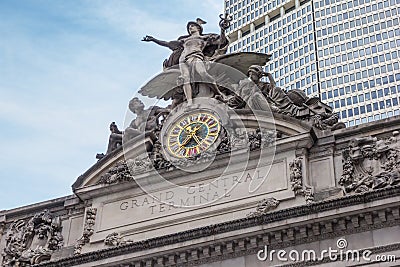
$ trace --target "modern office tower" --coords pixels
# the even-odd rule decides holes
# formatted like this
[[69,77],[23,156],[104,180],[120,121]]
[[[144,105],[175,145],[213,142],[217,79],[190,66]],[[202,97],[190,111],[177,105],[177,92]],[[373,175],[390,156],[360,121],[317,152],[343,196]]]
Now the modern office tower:
[[309,96],[319,96],[338,113],[342,121],[349,126],[394,116],[399,114],[400,78],[399,62],[400,54],[400,0],[386,0],[382,1],[364,0],[308,0],[304,1],[294,0],[227,0],[225,4],[225,11],[233,16],[233,20],[228,35],[231,41],[229,52],[254,51],[272,54],[272,58],[265,70],[273,74],[278,85],[287,90],[296,88],[301,89]]

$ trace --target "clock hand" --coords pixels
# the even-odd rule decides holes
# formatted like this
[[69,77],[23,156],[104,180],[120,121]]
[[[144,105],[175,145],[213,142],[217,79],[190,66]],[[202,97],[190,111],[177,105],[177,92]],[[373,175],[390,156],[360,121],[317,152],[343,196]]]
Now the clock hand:
[[194,133],[193,137],[195,141],[199,144],[201,143],[201,142],[195,134]]
[[191,131],[186,128],[182,129],[188,134],[191,134]]
[[198,133],[196,132],[204,125],[200,124],[202,125],[196,127],[192,132],[194,134]]
[[182,147],[188,143],[191,139],[192,138],[192,134],[188,135],[186,139],[182,142],[180,146]]

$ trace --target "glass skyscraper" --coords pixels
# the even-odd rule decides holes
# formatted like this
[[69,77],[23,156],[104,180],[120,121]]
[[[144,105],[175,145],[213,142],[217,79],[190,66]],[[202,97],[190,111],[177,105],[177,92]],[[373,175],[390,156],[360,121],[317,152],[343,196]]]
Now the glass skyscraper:
[[277,85],[288,90],[296,88],[301,89],[309,96],[318,96],[335,110],[343,122],[350,126],[392,116],[399,115],[400,77],[399,63],[400,53],[400,0],[375,1],[371,0],[307,0],[303,1],[267,0],[226,0],[225,11],[233,17],[232,25],[228,31],[228,35],[231,41],[229,52],[252,51],[272,54],[272,58],[265,69],[274,75]]

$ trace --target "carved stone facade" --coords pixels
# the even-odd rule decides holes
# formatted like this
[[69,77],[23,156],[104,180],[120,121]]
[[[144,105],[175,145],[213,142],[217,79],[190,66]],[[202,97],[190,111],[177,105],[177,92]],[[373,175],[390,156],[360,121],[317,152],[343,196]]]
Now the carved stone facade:
[[380,139],[370,136],[352,139],[348,148],[343,151],[343,173],[338,183],[342,185],[346,193],[361,193],[382,188],[398,185],[400,182],[400,146],[399,131],[394,131],[391,137],[384,139]]
[[[400,188],[397,183],[400,117],[383,122],[330,132],[317,132],[313,129],[299,124],[290,124],[277,118],[277,130],[282,133],[279,138],[263,138],[259,130],[253,128],[240,147],[231,158],[241,158],[244,153],[249,153],[248,169],[239,177],[235,171],[222,176],[220,183],[215,182],[215,175],[228,164],[229,153],[220,153],[216,162],[204,170],[184,176],[178,167],[161,169],[169,181],[185,186],[192,197],[183,201],[202,200],[224,189],[224,197],[203,207],[180,208],[166,205],[179,193],[174,189],[152,188],[153,192],[145,193],[136,185],[141,180],[150,181],[156,171],[148,154],[125,160],[117,154],[107,155],[85,174],[80,177],[74,185],[75,196],[0,213],[3,229],[0,245],[3,255],[0,266],[66,266],[101,265],[106,262],[110,266],[182,266],[224,264],[231,261],[238,266],[254,267],[257,260],[256,255],[266,244],[271,249],[300,248],[305,245],[316,249],[328,244],[334,245],[338,237],[345,237],[354,249],[367,249],[375,253],[400,254],[398,230],[400,226],[400,207],[398,203]],[[273,140],[276,150],[270,170],[263,156],[258,165],[252,163],[261,151],[263,141],[266,155],[270,152],[271,142],[262,140]],[[262,190],[254,195],[249,189],[255,181],[265,181],[260,184]],[[210,158],[199,159],[198,163],[206,164]],[[329,264],[327,260],[320,260],[317,265]],[[232,183],[238,183],[233,189],[226,188]],[[273,262],[265,265],[278,265],[283,263]],[[339,194],[341,187],[346,194]],[[264,172],[268,176],[262,180]]]
[[[99,184],[111,184],[128,181],[133,181],[133,177],[130,171],[126,162],[124,161],[118,161],[115,166],[111,167],[105,174],[100,177]],[[133,163],[136,163],[141,165],[142,164],[136,161]]]
[[63,236],[61,235],[62,227],[60,218],[53,215],[47,210],[44,211],[36,214],[32,218],[19,220],[11,224],[7,232],[5,239],[6,244],[3,253],[3,266],[11,267],[14,266],[28,266],[50,260],[52,254],[63,246]]

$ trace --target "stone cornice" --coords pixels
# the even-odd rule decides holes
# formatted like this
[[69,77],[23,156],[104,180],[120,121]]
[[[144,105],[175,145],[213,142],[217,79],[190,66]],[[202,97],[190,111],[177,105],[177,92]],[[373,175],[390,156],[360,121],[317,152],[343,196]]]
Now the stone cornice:
[[74,199],[76,197],[73,195],[68,195],[70,196],[66,196],[46,201],[25,206],[13,209],[0,211],[0,217],[4,215],[6,222],[27,217],[29,217],[33,214],[39,212],[40,212],[46,209],[53,211],[54,210],[59,210],[64,209],[65,203],[70,200]]
[[341,143],[346,143],[350,138],[351,140],[354,136],[358,136],[361,134],[374,135],[382,133],[390,133],[394,130],[398,129],[400,126],[400,116],[396,116],[385,119],[376,121],[358,125],[351,127],[337,130],[333,132],[336,140],[341,138]]
[[[297,217],[310,215],[340,208],[357,205],[392,197],[400,196],[400,186],[369,192],[364,194],[353,195],[344,197],[291,208],[269,213],[259,217],[245,218],[199,228],[141,241],[121,246],[90,252],[73,257],[66,258],[51,262],[44,263],[36,266],[56,267],[57,266],[72,266],[141,251],[175,244],[187,241],[258,226]],[[244,253],[252,254],[252,247],[258,248],[261,243],[283,244],[283,233],[285,233],[285,238],[289,237],[286,243],[289,245],[301,241],[300,243],[316,241],[316,240],[340,235],[346,232],[348,223],[352,224],[349,229],[353,232],[364,231],[386,227],[399,224],[399,208],[397,203],[392,204],[397,207],[392,210],[386,207],[379,211],[372,213],[368,211],[361,211],[356,214],[348,221],[349,215],[341,216],[339,213],[335,219],[331,218],[323,222],[318,222],[309,229],[311,223],[305,221],[306,225],[296,225],[297,229],[295,233],[289,224],[285,230],[279,230],[275,233],[267,233],[263,232],[264,237],[256,236],[234,241],[224,247],[230,257],[235,257],[236,253],[232,246],[244,247]],[[196,255],[191,256],[191,262],[197,261]],[[219,248],[215,251],[215,246],[219,246],[214,244],[213,252],[218,254]],[[189,262],[185,253],[182,257],[187,260],[182,262]],[[206,255],[213,256],[205,250]],[[179,260],[171,260],[171,262],[179,262]],[[238,253],[242,253],[240,248]],[[201,252],[192,252],[196,254]]]

